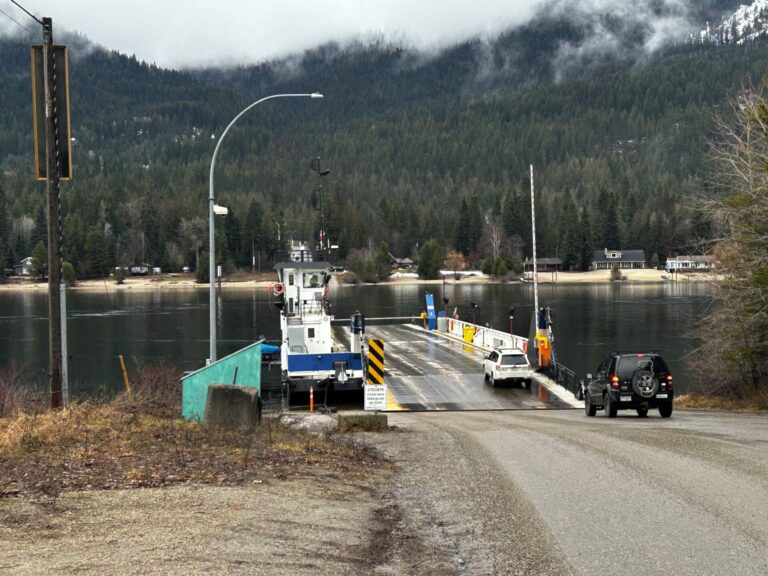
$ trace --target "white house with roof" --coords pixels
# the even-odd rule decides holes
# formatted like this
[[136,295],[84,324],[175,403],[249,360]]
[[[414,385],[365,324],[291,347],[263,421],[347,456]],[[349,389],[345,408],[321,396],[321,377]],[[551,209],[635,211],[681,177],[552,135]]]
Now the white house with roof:
[[30,276],[32,273],[33,264],[32,263],[32,257],[28,256],[17,263],[14,267],[14,271],[15,275],[20,276]]
[[677,272],[706,272],[712,270],[715,264],[715,257],[706,255],[683,255],[666,258],[665,270],[670,273]]
[[592,267],[595,270],[605,269],[610,270],[616,267],[620,269],[646,269],[645,250],[610,250],[606,248],[602,251],[594,251]]

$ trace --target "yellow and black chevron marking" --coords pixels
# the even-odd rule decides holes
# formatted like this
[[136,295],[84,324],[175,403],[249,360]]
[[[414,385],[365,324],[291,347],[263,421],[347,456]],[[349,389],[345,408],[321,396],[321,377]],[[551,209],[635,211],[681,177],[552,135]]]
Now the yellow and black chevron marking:
[[382,340],[370,339],[368,342],[369,349],[368,356],[368,382],[372,384],[384,384],[384,343]]

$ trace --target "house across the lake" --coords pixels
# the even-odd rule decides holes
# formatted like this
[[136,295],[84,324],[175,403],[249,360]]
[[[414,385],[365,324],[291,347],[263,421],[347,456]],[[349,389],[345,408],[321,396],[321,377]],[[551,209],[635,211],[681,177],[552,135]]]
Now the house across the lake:
[[607,248],[601,251],[595,251],[593,257],[592,270],[610,270],[617,266],[620,269],[643,269],[647,268],[644,250],[609,250]]
[[25,258],[18,263],[14,267],[14,271],[15,275],[20,276],[28,276],[32,274],[32,267],[33,269],[32,260],[32,256]]
[[[536,263],[537,272],[541,273],[544,272],[557,272],[562,271],[563,261],[559,258],[537,258]],[[533,272],[533,260],[526,258],[524,262],[524,272]]]
[[150,266],[146,264],[140,264],[136,265],[131,265],[129,268],[129,273],[134,276],[139,275],[149,275],[151,270]]
[[[546,273],[550,274],[550,282],[557,283],[557,273],[562,271],[562,260],[559,258],[536,258],[536,268],[539,282],[543,280],[541,275]],[[533,260],[526,258],[523,264],[523,279],[533,281]]]
[[400,270],[411,270],[414,264],[413,260],[407,257],[403,258],[398,258],[389,253],[393,268]]
[[715,260],[714,256],[702,255],[686,255],[684,256],[668,257],[665,266],[665,270],[670,273],[675,272],[706,272],[712,270],[715,265]]

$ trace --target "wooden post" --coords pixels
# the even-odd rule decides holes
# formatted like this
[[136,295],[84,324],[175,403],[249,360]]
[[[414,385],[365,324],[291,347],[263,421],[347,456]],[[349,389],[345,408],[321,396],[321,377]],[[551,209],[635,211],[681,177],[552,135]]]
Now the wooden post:
[[119,361],[124,381],[125,389],[127,395],[129,400],[132,400],[132,390],[123,356],[119,354]]
[[59,408],[63,405],[62,382],[62,327],[60,285],[61,281],[61,253],[60,242],[61,238],[59,150],[58,114],[56,105],[55,82],[56,69],[53,50],[52,18],[43,18],[43,46],[46,117],[45,125],[46,141],[46,163],[48,214],[48,278],[49,300],[49,374],[50,404],[52,408]]

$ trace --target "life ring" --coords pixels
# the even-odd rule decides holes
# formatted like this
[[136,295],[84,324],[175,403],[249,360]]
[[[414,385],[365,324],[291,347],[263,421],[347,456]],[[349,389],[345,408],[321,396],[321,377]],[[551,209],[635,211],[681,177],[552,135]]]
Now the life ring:
[[282,283],[278,282],[272,285],[272,292],[274,296],[281,296],[284,292],[284,286]]

